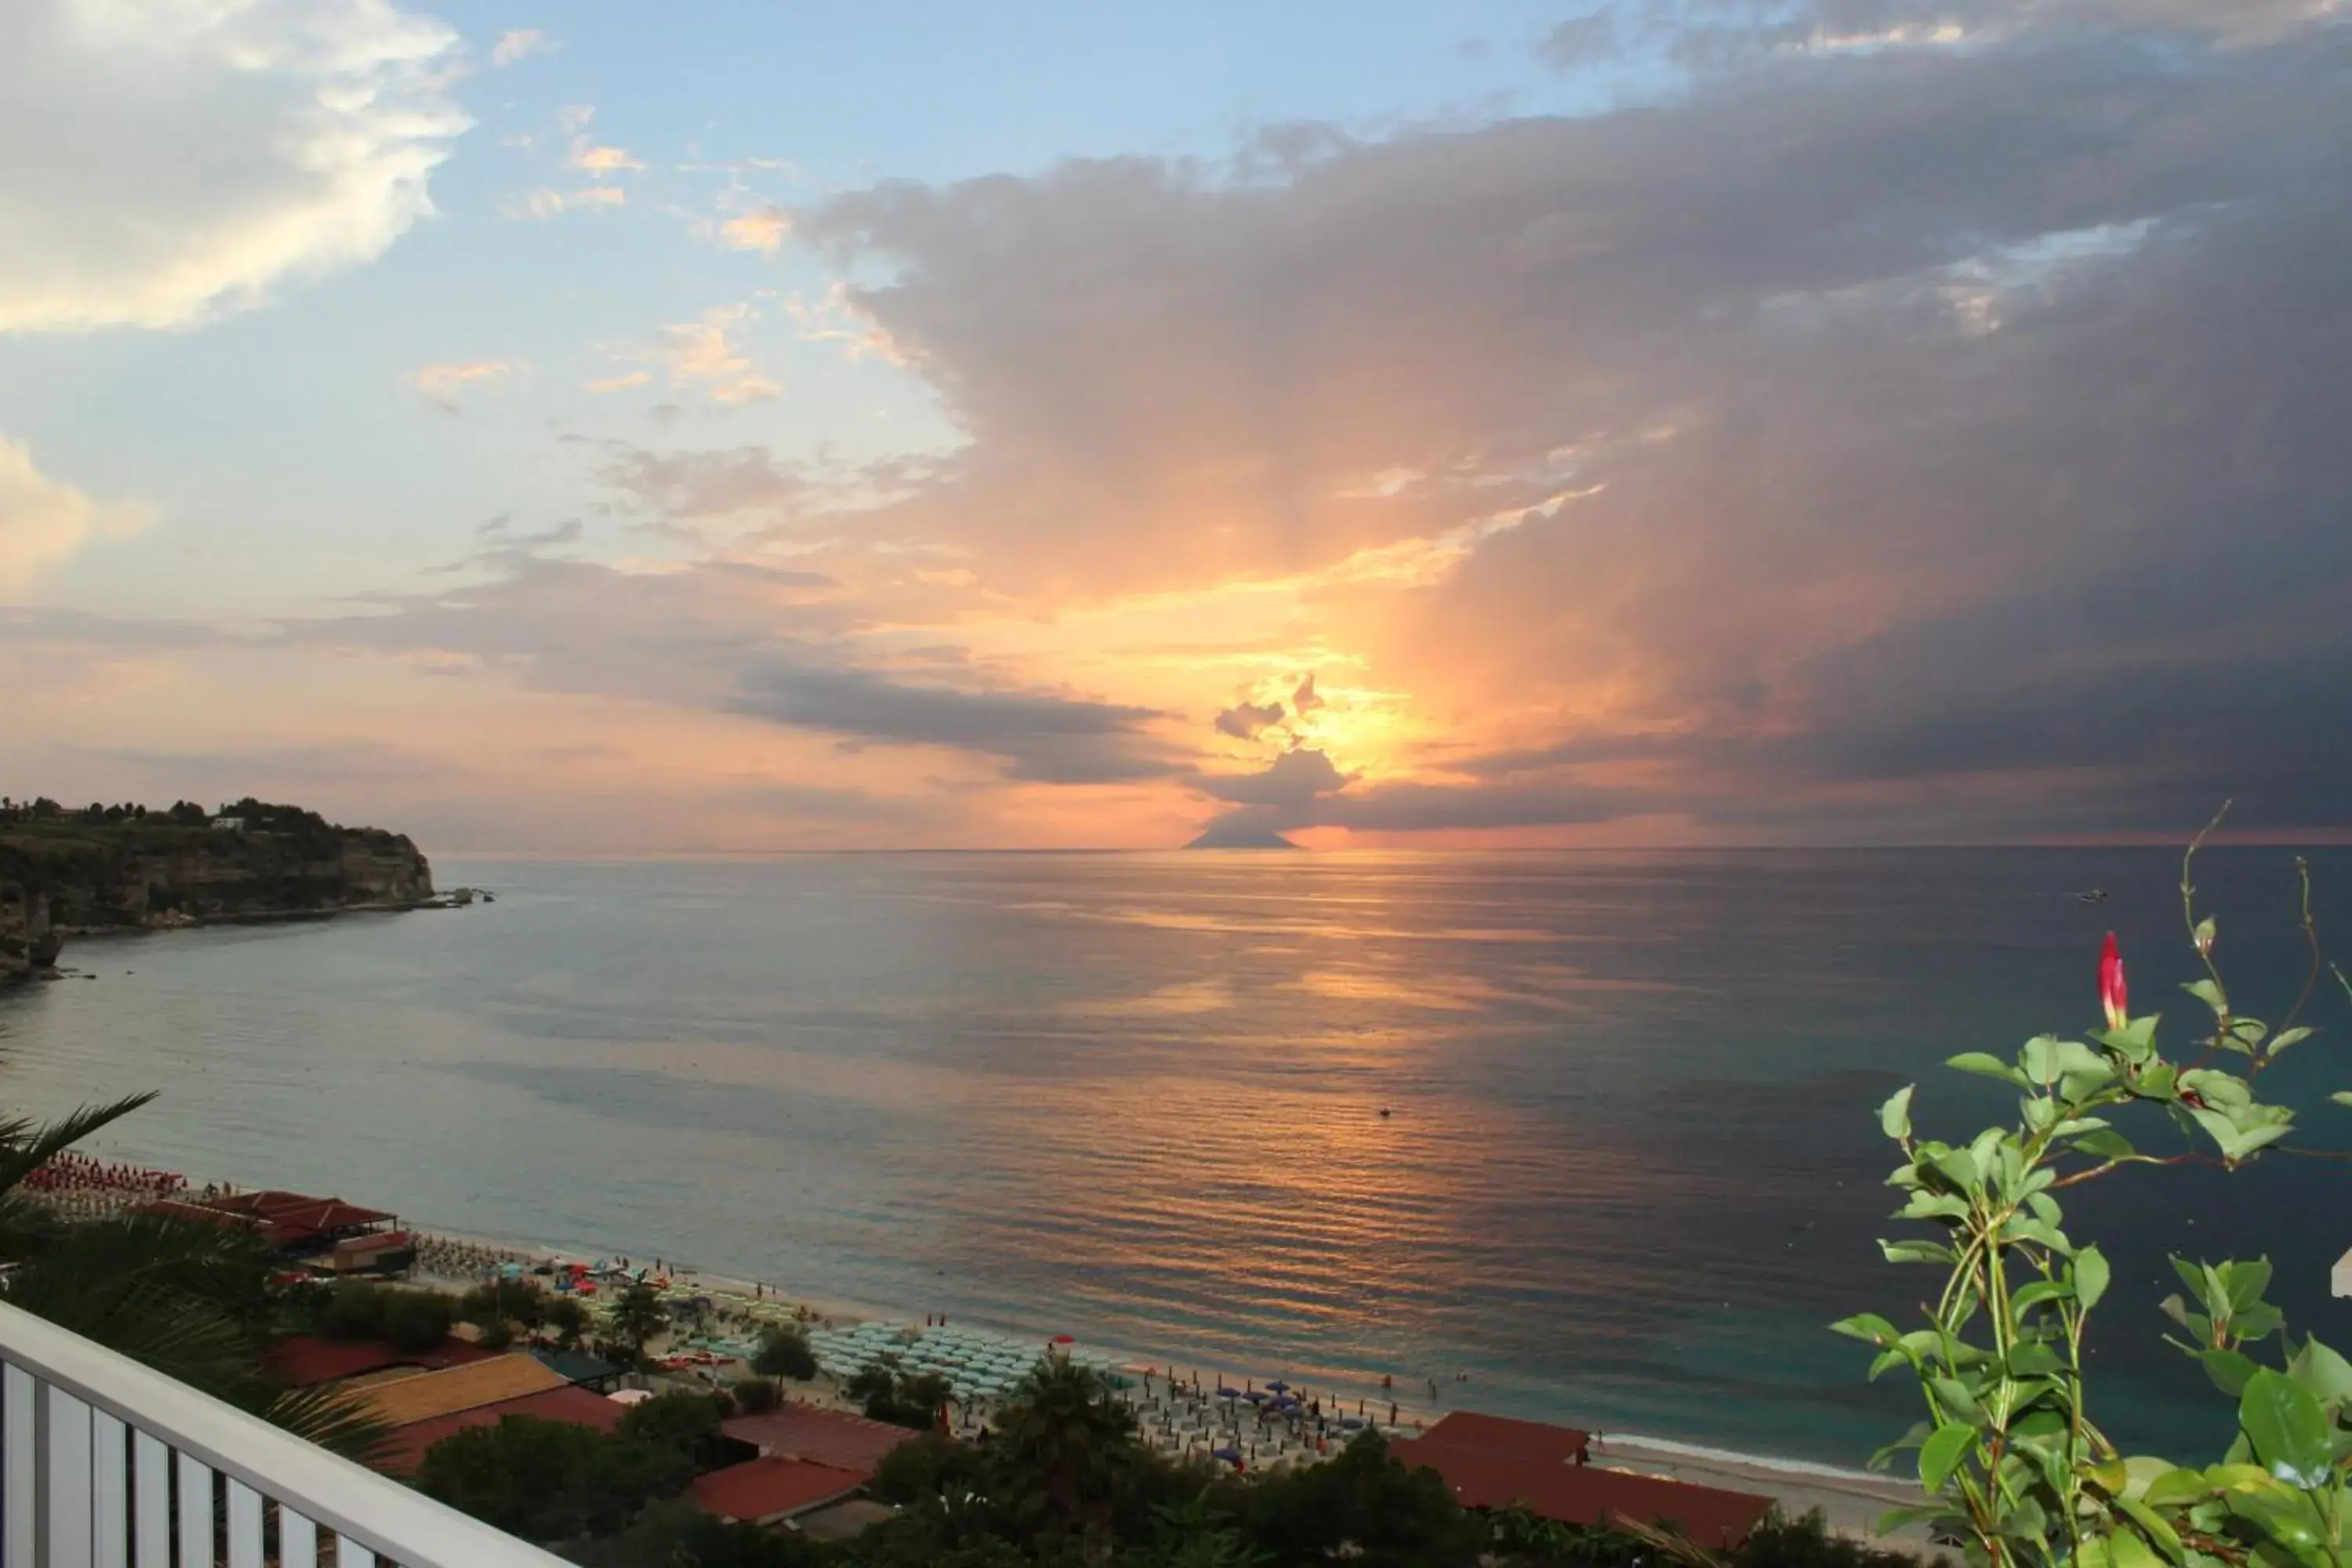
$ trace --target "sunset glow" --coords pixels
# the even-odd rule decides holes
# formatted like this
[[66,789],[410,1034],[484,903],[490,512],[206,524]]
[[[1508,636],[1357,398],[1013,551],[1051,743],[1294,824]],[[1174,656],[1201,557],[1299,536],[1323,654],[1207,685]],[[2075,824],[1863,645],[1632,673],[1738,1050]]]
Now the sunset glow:
[[2250,829],[2334,833],[2352,809],[2307,721],[2352,707],[2341,379],[2352,321],[2335,271],[2352,155],[2339,9],[2282,0],[1839,5],[1755,34],[1671,6],[1553,16],[1517,5],[1381,6],[1276,24],[1245,6],[1042,10],[1036,37],[968,18],[908,59],[888,17],[588,5],[535,16],[425,0],[154,8],[30,0],[0,26],[0,138],[44,153],[0,173],[0,761],[12,788],[89,800],[286,796],[452,848],[589,853],[1291,841],[1314,847],[2010,841],[2175,831],[2236,794]]

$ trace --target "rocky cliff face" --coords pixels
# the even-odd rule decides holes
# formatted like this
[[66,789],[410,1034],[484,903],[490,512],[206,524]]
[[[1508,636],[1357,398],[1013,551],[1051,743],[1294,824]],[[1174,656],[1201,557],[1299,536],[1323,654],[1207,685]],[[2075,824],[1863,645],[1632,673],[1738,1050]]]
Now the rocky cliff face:
[[77,934],[320,914],[352,909],[414,907],[434,897],[429,862],[406,837],[373,829],[346,829],[311,818],[279,831],[238,831],[170,824],[0,824],[0,981],[22,977],[55,962],[60,939]]
[[0,874],[0,984],[17,980],[54,964],[62,940],[53,926],[47,895],[11,881]]

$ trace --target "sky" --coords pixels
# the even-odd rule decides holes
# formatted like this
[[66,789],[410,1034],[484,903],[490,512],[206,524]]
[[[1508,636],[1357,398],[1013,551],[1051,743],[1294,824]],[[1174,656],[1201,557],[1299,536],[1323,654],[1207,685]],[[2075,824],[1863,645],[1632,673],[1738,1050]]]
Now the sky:
[[286,798],[450,850],[567,853],[1296,843],[1319,847],[1969,843],[2179,836],[2227,795],[2261,832],[2343,837],[2352,821],[2352,13],[2333,0],[1490,0],[645,7],[580,0],[16,0],[0,9],[0,792],[84,801]]

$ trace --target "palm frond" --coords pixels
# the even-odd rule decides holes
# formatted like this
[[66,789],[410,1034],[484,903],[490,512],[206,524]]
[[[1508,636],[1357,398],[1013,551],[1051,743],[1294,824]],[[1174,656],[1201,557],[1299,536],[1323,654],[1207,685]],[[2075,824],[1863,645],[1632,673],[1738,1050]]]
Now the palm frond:
[[362,1397],[346,1389],[320,1386],[285,1390],[277,1394],[260,1413],[273,1424],[316,1445],[363,1464],[380,1458],[391,1443],[394,1432]]
[[20,1116],[0,1121],[0,1193],[14,1188],[25,1176],[64,1150],[155,1099],[155,1091],[146,1091],[106,1105],[83,1107],[47,1123],[37,1124],[29,1118]]

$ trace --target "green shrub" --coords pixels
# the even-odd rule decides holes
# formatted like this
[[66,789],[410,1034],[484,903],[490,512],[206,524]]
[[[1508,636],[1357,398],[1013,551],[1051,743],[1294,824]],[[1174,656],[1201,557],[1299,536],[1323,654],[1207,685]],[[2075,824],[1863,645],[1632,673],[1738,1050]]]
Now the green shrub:
[[765,1377],[789,1377],[798,1381],[808,1381],[817,1376],[818,1365],[805,1333],[796,1329],[772,1327],[763,1332],[760,1348],[752,1363],[754,1371]]

